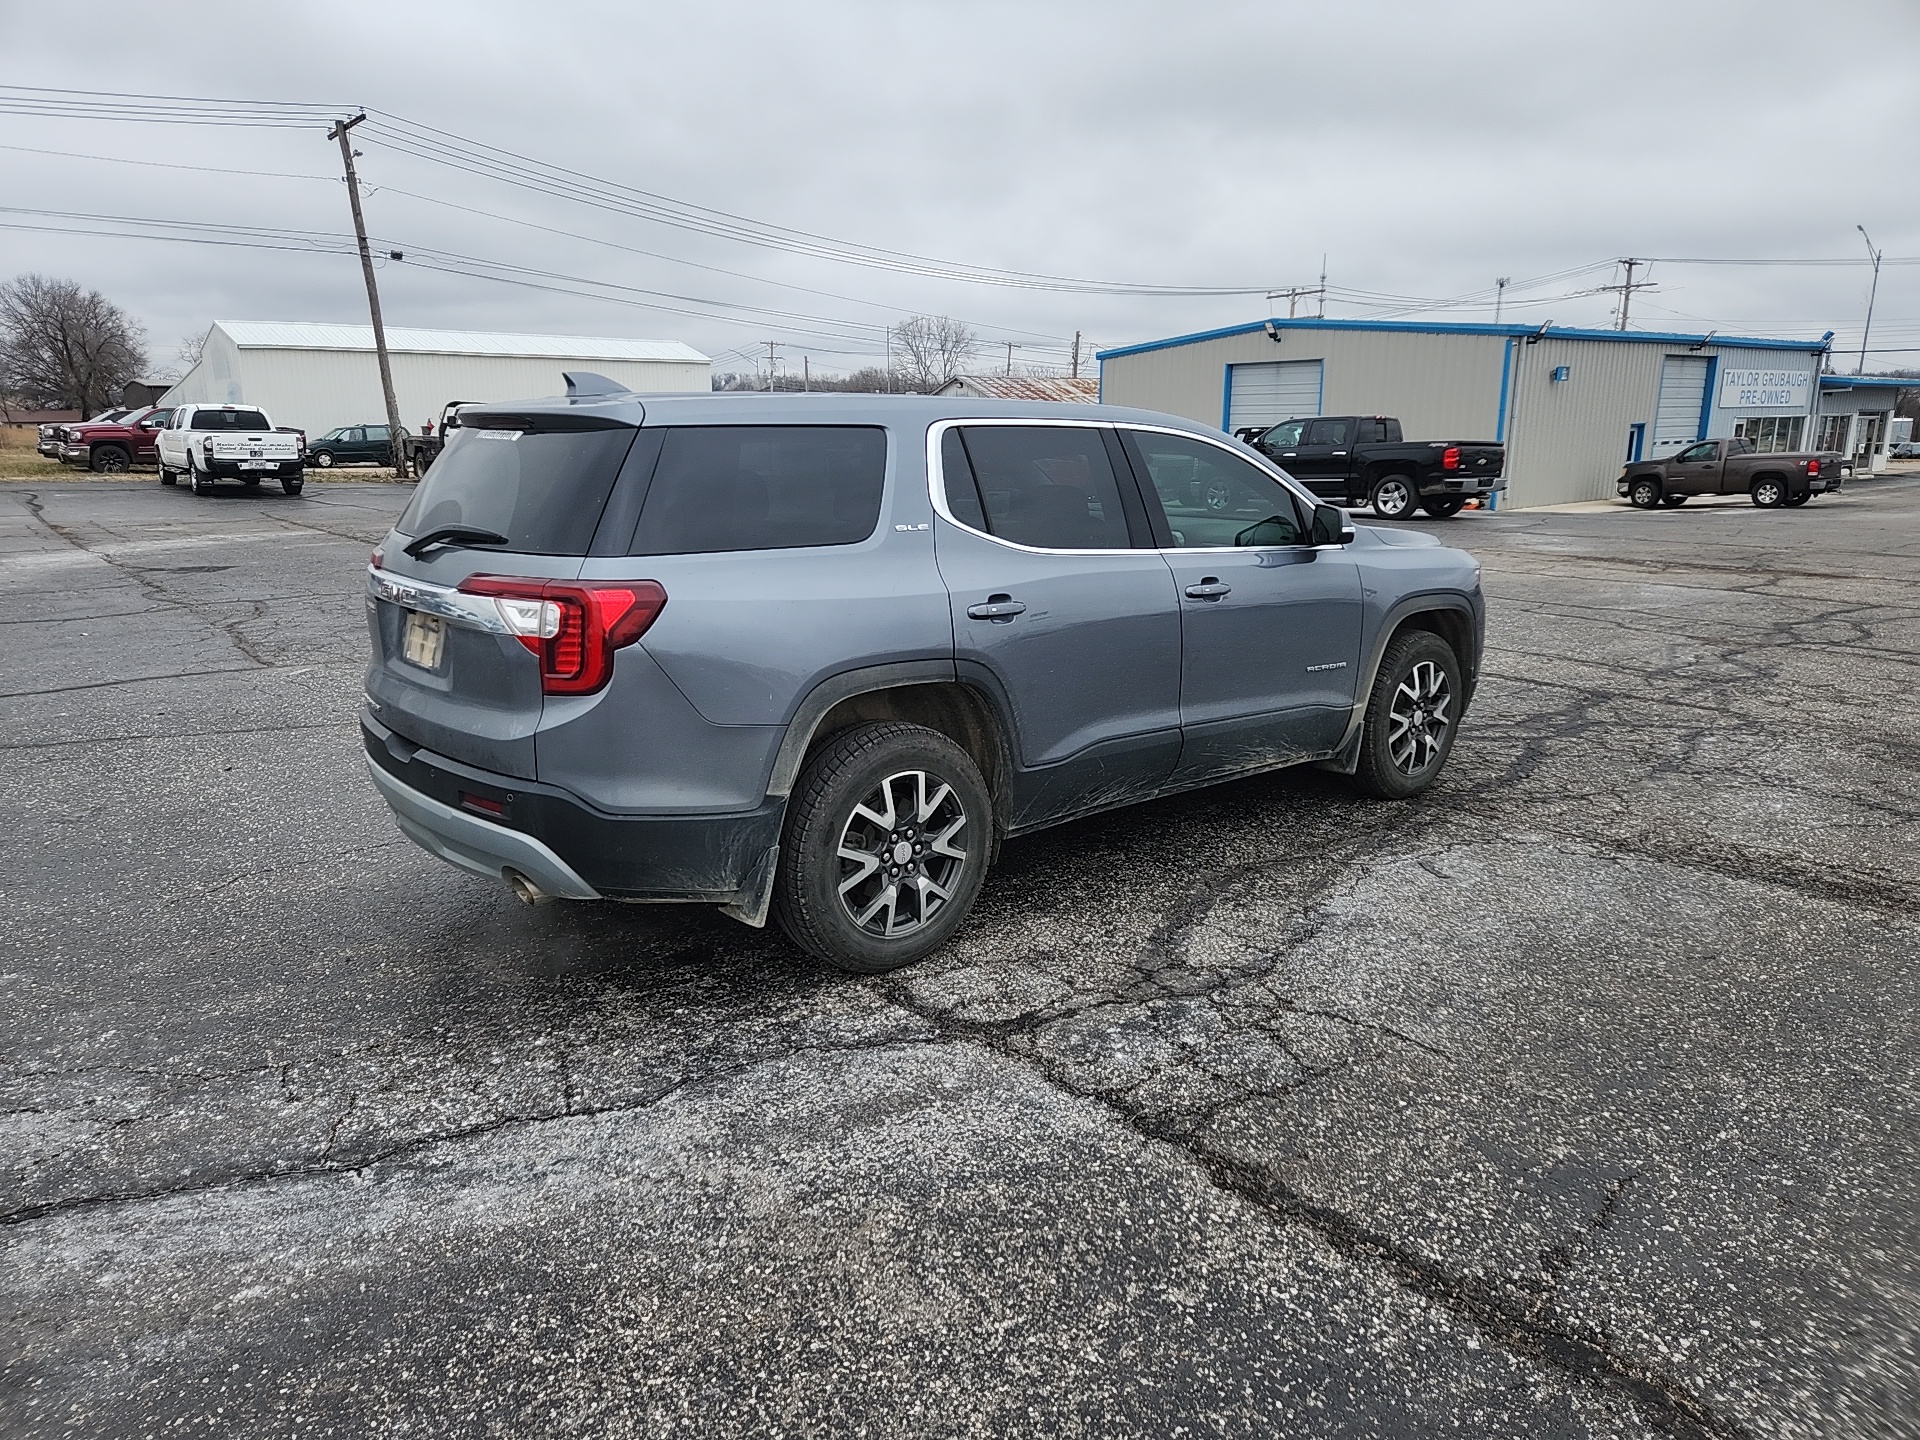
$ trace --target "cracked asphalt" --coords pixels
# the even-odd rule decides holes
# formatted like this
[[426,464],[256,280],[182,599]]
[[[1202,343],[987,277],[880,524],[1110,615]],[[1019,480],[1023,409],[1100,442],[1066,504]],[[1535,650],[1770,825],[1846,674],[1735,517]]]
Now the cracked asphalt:
[[201,500],[149,483],[0,484],[0,1432],[9,1436],[714,1435],[955,1436],[1920,1436],[1920,1102],[1915,1078],[1920,475],[1868,481],[1793,513],[1710,502],[1674,511],[1474,515],[1434,528],[1483,559],[1490,609],[1487,672],[1446,776],[1417,803],[1366,803],[1320,772],[1292,772],[1195,793],[1012,842],[957,942],[917,968],[869,980],[816,971],[779,940],[699,909],[522,905],[405,842],[364,779],[354,720],[363,656],[361,566],[406,494],[373,483]]

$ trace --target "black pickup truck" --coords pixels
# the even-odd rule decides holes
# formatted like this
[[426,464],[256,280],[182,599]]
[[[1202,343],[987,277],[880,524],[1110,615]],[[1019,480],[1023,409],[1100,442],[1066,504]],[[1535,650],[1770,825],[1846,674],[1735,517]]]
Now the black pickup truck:
[[1351,507],[1369,504],[1382,519],[1405,519],[1418,507],[1437,519],[1455,516],[1469,498],[1484,497],[1503,487],[1504,447],[1497,443],[1447,440],[1405,441],[1397,418],[1382,416],[1322,416],[1291,419],[1270,427],[1238,429],[1236,436],[1255,447],[1322,498]]

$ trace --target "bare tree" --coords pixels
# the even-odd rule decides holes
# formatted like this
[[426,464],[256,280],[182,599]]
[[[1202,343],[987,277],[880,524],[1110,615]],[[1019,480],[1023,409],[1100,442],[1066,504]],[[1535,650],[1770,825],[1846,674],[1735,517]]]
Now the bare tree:
[[206,332],[188,334],[182,337],[175,351],[175,361],[180,375],[184,375],[198,364],[203,354],[207,339]]
[[90,415],[115,400],[127,382],[137,378],[147,365],[143,329],[109,299],[72,281],[27,274],[0,286],[0,388],[20,393],[36,405],[51,408],[70,407]]
[[897,361],[897,372],[905,382],[905,388],[926,393],[936,390],[960,372],[966,361],[978,347],[978,338],[968,326],[949,317],[918,315],[902,322],[893,329],[893,346]]

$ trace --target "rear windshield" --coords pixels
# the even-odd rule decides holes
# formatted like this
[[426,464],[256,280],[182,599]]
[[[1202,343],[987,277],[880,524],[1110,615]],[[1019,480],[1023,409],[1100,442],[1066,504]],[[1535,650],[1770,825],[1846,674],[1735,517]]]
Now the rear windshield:
[[191,428],[197,431],[263,432],[273,429],[265,415],[257,410],[237,409],[233,410],[203,410],[194,412],[191,422]]
[[772,549],[853,544],[870,537],[878,521],[885,475],[886,437],[881,428],[840,426],[718,426],[669,429],[640,515],[631,554],[673,554]]
[[507,537],[506,549],[527,553],[585,556],[617,474],[637,432],[633,427],[604,421],[582,429],[588,417],[508,417],[488,415],[483,425],[466,424],[453,427],[442,452],[432,463],[397,527],[402,534],[417,536],[455,524],[491,531]]

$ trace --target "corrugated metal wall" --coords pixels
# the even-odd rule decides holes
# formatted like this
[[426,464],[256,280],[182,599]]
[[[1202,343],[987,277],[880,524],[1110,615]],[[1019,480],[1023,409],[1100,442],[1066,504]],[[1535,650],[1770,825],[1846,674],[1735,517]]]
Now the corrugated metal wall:
[[1101,363],[1102,399],[1107,403],[1159,410],[1218,426],[1223,419],[1227,364],[1323,359],[1324,363],[1323,413],[1396,414],[1409,438],[1496,439],[1504,340],[1501,336],[1362,331],[1284,329],[1278,345],[1261,332],[1197,341],[1189,345],[1111,358]]
[[[1504,439],[1508,448],[1506,506],[1536,506],[1610,498],[1628,452],[1630,426],[1646,425],[1646,455],[1652,456],[1662,366],[1669,355],[1695,367],[1707,364],[1710,398],[1725,368],[1813,371],[1817,363],[1810,353],[1630,339],[1574,339],[1551,336],[1529,345],[1524,336],[1379,330],[1282,329],[1280,345],[1259,330],[1103,360],[1102,397],[1106,402],[1162,410],[1214,425],[1221,423],[1227,365],[1240,362],[1324,359],[1323,414],[1397,414],[1409,439]],[[1709,412],[1707,434],[1729,436],[1742,411],[1721,411],[1715,403]],[[1684,427],[1689,439],[1700,430],[1701,395],[1696,386]],[[1504,424],[1501,414],[1502,366],[1509,358]],[[1556,382],[1551,375],[1563,365],[1569,378]]]
[[[1650,450],[1661,368],[1668,348],[1657,344],[1555,339],[1550,337],[1532,345],[1515,341],[1508,430],[1509,506],[1536,506],[1609,498],[1626,460],[1630,425],[1646,424]],[[1568,380],[1552,380],[1555,368],[1568,366]]]
[[[366,351],[235,348],[216,326],[201,361],[168,395],[175,402],[250,403],[266,409],[276,424],[302,427],[311,437],[343,424],[385,422],[377,359]],[[543,397],[564,393],[563,370],[583,370],[601,374],[638,392],[705,392],[711,387],[706,363],[417,354],[392,355],[394,386],[402,424],[415,434],[451,400],[497,401]]]

